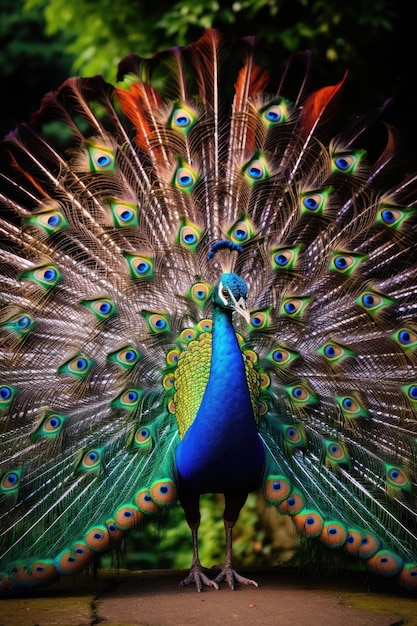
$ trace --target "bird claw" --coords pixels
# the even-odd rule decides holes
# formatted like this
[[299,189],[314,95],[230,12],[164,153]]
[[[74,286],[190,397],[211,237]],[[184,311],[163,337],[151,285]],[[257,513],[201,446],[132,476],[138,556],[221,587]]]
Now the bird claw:
[[189,575],[179,583],[180,588],[190,585],[194,583],[196,587],[198,592],[202,592],[203,585],[215,588],[216,590],[220,589],[216,581],[212,580],[205,575],[201,566],[193,566],[190,571]]
[[258,588],[258,583],[251,579],[242,576],[235,571],[232,567],[228,566],[224,566],[218,576],[212,581],[218,585],[223,581],[226,580],[231,590],[235,590],[235,582],[245,585],[252,585]]

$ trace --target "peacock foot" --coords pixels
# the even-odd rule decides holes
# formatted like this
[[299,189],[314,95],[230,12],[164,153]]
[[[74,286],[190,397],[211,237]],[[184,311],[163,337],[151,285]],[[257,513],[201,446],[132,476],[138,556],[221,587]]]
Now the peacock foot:
[[235,571],[232,566],[224,565],[218,575],[212,582],[218,585],[223,581],[226,580],[230,588],[234,591],[236,582],[244,585],[252,585],[258,588],[258,583],[251,579],[242,576]]
[[180,582],[179,586],[184,587],[190,585],[194,583],[196,587],[198,592],[202,592],[203,585],[213,587],[216,589],[220,589],[216,581],[212,580],[205,574],[201,565],[193,565],[188,576]]

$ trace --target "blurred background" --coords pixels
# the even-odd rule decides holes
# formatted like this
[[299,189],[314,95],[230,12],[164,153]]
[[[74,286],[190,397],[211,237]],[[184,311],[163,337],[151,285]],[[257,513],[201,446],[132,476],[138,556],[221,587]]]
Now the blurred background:
[[[344,115],[348,118],[380,105],[388,98],[394,98],[387,120],[414,133],[417,126],[415,23],[406,0],[259,0],[188,0],[151,2],[142,0],[0,0],[0,73],[1,95],[0,137],[4,135],[38,108],[43,94],[58,87],[69,75],[90,76],[101,72],[109,82],[115,82],[118,61],[131,52],[147,57],[172,45],[184,45],[198,38],[205,28],[217,27],[228,37],[256,35],[267,40],[270,46],[270,56],[279,67],[290,54],[303,49],[310,49],[325,60],[335,83],[349,68],[349,78],[344,90]],[[297,552],[297,542],[292,531],[291,520],[268,508],[255,494],[251,494],[235,530],[234,553],[239,566],[261,566],[287,563]],[[120,565],[134,568],[165,567],[188,568],[191,561],[191,540],[182,512],[179,508],[170,513],[168,523],[149,522],[132,534]],[[221,562],[224,549],[224,535],[222,519],[222,498],[207,495],[202,502],[201,559],[208,566]]]
[[70,75],[90,76],[101,72],[109,82],[115,81],[118,61],[131,52],[147,57],[172,45],[184,45],[198,38],[206,27],[218,27],[228,36],[256,35],[267,39],[279,65],[290,53],[309,48],[327,61],[337,81],[343,76],[345,68],[349,68],[349,81],[345,90],[346,110],[353,115],[379,105],[387,98],[394,97],[393,120],[400,125],[413,123],[416,116],[416,75],[415,26],[408,0],[282,0],[160,0],[154,4],[146,0],[18,0],[0,0],[0,79],[2,98],[0,122],[0,137],[20,122],[29,118],[31,112],[38,108],[41,97],[46,91],[56,88]]

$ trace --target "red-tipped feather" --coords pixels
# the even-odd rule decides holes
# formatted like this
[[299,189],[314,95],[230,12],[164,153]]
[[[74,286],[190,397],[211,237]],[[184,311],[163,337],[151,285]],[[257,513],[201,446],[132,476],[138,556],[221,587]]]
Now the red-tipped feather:
[[159,109],[161,102],[159,95],[151,85],[136,82],[130,85],[129,90],[117,86],[115,90],[120,104],[124,113],[134,125],[136,130],[136,141],[139,147],[145,150],[150,149],[149,139],[156,129],[156,126],[153,119],[153,113]]
[[300,125],[303,130],[304,136],[308,136],[312,131],[327,124],[332,120],[340,98],[342,88],[348,75],[346,71],[343,79],[334,86],[326,86],[311,94],[307,99],[303,107],[300,120]]

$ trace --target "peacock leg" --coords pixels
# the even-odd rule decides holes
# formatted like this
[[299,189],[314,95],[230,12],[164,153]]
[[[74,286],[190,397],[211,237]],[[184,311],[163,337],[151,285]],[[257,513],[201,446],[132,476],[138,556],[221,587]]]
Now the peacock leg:
[[193,557],[192,564],[189,575],[181,581],[179,586],[182,587],[195,583],[198,592],[201,592],[203,585],[214,587],[216,589],[220,588],[216,582],[207,577],[200,562],[198,554],[198,526],[192,529],[191,527],[193,548]]
[[193,557],[189,575],[180,582],[180,587],[184,587],[194,583],[198,592],[201,592],[203,585],[210,586],[218,589],[217,583],[207,577],[200,562],[198,551],[198,530],[200,523],[199,500],[199,495],[187,493],[180,496],[180,501],[184,511],[186,519],[192,534]]
[[226,556],[220,573],[214,580],[213,582],[218,585],[225,579],[228,583],[230,588],[234,590],[235,586],[235,582],[241,583],[241,584],[258,586],[257,582],[251,579],[244,577],[237,573],[233,567],[232,550],[232,530],[235,523],[224,520],[225,531],[226,535]]
[[225,579],[233,591],[235,587],[235,581],[242,584],[258,586],[257,582],[251,579],[244,577],[237,573],[233,566],[232,548],[233,540],[232,534],[234,525],[238,518],[240,511],[246,500],[248,494],[244,494],[229,496],[225,493],[225,500],[226,504],[224,514],[224,523],[226,539],[226,557],[220,572],[213,582],[218,585]]

